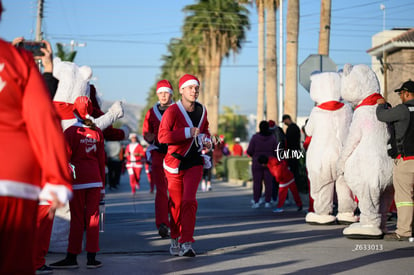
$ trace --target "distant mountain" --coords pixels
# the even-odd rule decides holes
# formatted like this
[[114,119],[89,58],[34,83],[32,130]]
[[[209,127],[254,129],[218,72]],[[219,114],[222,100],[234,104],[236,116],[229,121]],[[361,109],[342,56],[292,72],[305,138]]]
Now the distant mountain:
[[[124,103],[126,102],[123,103],[124,109],[124,117],[119,120],[124,124],[126,124],[130,127],[131,127],[134,132],[137,132],[138,128],[138,125],[141,114],[141,112],[144,107],[144,106],[134,104]],[[106,112],[114,102],[115,101],[102,101],[102,105],[101,107],[104,112]]]

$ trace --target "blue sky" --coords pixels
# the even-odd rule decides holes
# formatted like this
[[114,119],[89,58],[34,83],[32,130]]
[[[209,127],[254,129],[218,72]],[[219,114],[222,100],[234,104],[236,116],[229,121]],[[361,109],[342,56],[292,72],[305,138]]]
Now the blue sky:
[[[182,11],[183,6],[196,2],[188,0],[173,1],[167,0],[138,1],[134,0],[52,0],[45,0],[45,17],[43,23],[44,37],[54,45],[58,42],[69,44],[71,40],[81,44],[86,43],[86,47],[75,47],[78,52],[75,62],[80,65],[92,66],[95,83],[101,96],[106,100],[123,100],[134,104],[145,105],[148,92],[160,73],[161,57],[167,53],[167,45],[172,37],[181,37],[181,29],[185,15]],[[414,27],[413,4],[410,0],[363,1],[359,0],[332,0],[332,11],[330,56],[340,69],[345,63],[360,64],[370,64],[371,58],[366,52],[371,46],[371,36],[383,30],[383,12],[380,8],[380,4],[385,4],[385,26],[387,30],[396,27]],[[256,113],[257,89],[257,22],[256,9],[254,5],[250,9],[251,28],[247,34],[247,40],[238,56],[231,56],[223,62],[221,81],[220,106],[237,106],[239,113],[245,114]],[[18,36],[23,36],[27,39],[34,39],[36,24],[36,0],[2,0],[5,10],[0,27],[0,37],[9,41]],[[303,62],[308,55],[317,53],[319,29],[320,0],[301,0],[300,12],[299,63]],[[308,116],[313,105],[307,92],[299,85],[298,116]],[[285,23],[287,2],[285,0],[283,16]]]

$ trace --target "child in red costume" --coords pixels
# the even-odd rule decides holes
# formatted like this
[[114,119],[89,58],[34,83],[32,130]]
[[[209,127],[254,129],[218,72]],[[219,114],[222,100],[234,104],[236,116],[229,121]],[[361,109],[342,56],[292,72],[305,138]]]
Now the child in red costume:
[[182,96],[180,101],[170,106],[165,112],[162,118],[159,130],[159,143],[168,143],[168,152],[164,159],[164,167],[168,182],[171,235],[170,255],[175,255],[193,257],[196,255],[192,247],[193,237],[196,219],[197,204],[196,195],[198,187],[202,177],[204,161],[201,152],[204,146],[211,149],[211,142],[208,127],[207,112],[204,106],[197,102],[200,82],[195,76],[186,74],[179,81],[179,91]]
[[135,195],[137,189],[140,189],[140,177],[144,162],[145,153],[143,148],[138,141],[137,135],[135,133],[131,133],[129,137],[132,142],[126,146],[125,155],[127,159],[126,167],[129,175],[131,189],[132,195]]
[[96,254],[99,250],[99,201],[104,198],[105,190],[105,161],[104,138],[101,130],[92,123],[90,114],[92,113],[92,103],[88,97],[81,96],[76,99],[73,107],[74,113],[79,121],[66,129],[64,133],[68,145],[67,147],[71,157],[70,162],[75,168],[74,178],[73,182],[74,196],[70,203],[70,210],[71,214],[69,240],[66,258],[50,265],[53,269],[66,268],[78,268],[77,255],[82,252],[82,241],[85,228],[86,226],[86,236],[87,268],[97,268],[102,266],[102,262],[95,260]]
[[289,169],[286,160],[279,160],[277,157],[261,155],[258,160],[258,162],[265,166],[267,166],[270,172],[275,178],[278,183],[279,181],[279,198],[278,203],[276,209],[272,212],[283,212],[283,206],[287,196],[288,190],[290,190],[298,207],[298,211],[302,210],[303,205],[297,189],[293,173]]

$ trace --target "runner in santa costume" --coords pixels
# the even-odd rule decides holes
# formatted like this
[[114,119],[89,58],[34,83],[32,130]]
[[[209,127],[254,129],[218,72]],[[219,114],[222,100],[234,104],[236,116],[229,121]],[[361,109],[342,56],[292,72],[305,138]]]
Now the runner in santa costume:
[[137,189],[140,189],[140,177],[142,169],[144,165],[144,159],[145,153],[143,148],[139,142],[136,134],[132,132],[129,136],[131,143],[128,144],[125,151],[125,155],[127,159],[126,165],[127,171],[129,175],[131,189],[132,195],[135,195]]
[[[35,274],[35,268],[33,258],[36,229],[36,219],[39,199],[52,200],[52,210],[66,203],[71,195],[70,175],[64,137],[61,130],[60,121],[51,103],[50,96],[44,81],[30,53],[24,50],[18,50],[9,43],[0,39],[0,169],[0,274]],[[0,0],[0,18],[2,10],[2,4]]]
[[163,160],[167,151],[167,144],[160,144],[158,137],[159,128],[162,116],[167,108],[172,104],[172,99],[173,89],[171,83],[167,80],[160,80],[157,84],[156,94],[159,100],[146,114],[143,124],[142,132],[146,141],[150,144],[147,149],[147,161],[151,162],[151,169],[150,173],[152,182],[155,183],[156,188],[155,203],[155,223],[158,229],[159,235],[164,238],[169,236],[168,196],[168,185],[163,166]]
[[105,171],[105,161],[104,140],[102,132],[90,119],[93,107],[89,98],[85,96],[80,96],[75,101],[73,107],[74,113],[79,121],[66,129],[64,133],[68,145],[67,147],[70,154],[70,161],[74,168],[75,174],[72,186],[75,194],[70,202],[70,215],[71,213],[69,240],[66,258],[50,265],[53,268],[78,268],[77,255],[82,252],[82,243],[84,231],[86,227],[87,268],[98,268],[103,264],[95,259],[96,254],[99,250],[99,201],[104,198],[105,191],[104,187]]
[[165,112],[162,118],[158,136],[159,142],[168,144],[168,152],[164,159],[164,168],[168,183],[170,215],[171,242],[170,251],[170,255],[188,256],[193,257],[196,255],[192,247],[193,237],[195,225],[197,206],[196,194],[203,172],[204,159],[201,155],[203,145],[211,149],[211,142],[208,127],[207,112],[204,106],[197,102],[200,84],[198,79],[194,76],[187,74],[179,79],[179,91],[181,95],[181,100],[169,107]]

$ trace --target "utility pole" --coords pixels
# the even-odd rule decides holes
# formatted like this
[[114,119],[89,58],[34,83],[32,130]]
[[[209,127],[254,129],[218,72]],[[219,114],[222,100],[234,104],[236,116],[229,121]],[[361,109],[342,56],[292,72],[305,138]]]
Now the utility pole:
[[38,0],[37,7],[37,15],[36,32],[36,36],[35,40],[38,41],[44,40],[43,39],[43,34],[41,30],[42,29],[42,25],[43,13],[44,0]]
[[279,10],[279,56],[280,54],[279,61],[279,103],[279,111],[278,120],[279,118],[278,125],[281,122],[284,110],[283,111],[284,103],[284,97],[283,86],[284,88],[283,82],[284,84],[283,77],[283,26],[283,0],[280,1]]
[[[43,39],[42,26],[43,12],[44,0],[38,0],[37,9],[37,15],[36,30],[36,34],[35,41],[42,41]],[[40,72],[42,69],[42,63],[40,59],[37,60],[37,65]]]

